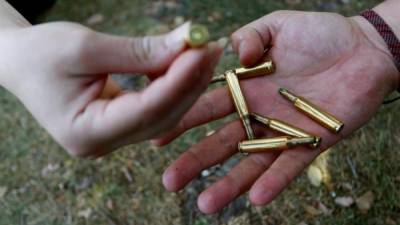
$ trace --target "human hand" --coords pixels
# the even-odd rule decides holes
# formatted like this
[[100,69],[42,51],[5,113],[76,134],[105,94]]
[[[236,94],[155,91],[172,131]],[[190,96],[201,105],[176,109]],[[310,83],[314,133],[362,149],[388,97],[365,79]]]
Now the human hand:
[[[333,13],[311,13],[288,11],[279,11],[266,16],[243,27],[232,35],[233,46],[239,54],[241,63],[249,67],[263,58],[264,51],[269,45],[273,46],[267,55],[276,62],[277,70],[275,74],[241,81],[241,86],[249,106],[250,111],[288,122],[309,132],[322,137],[322,144],[318,151],[302,147],[280,152],[252,154],[244,158],[225,176],[202,192],[198,199],[198,206],[203,213],[215,213],[239,196],[249,190],[249,200],[256,205],[264,205],[270,202],[319,154],[356,130],[364,124],[376,113],[384,98],[396,88],[398,83],[398,73],[386,45],[374,28],[365,20],[360,17],[347,18]],[[246,138],[241,122],[236,120],[225,125],[213,134],[205,138],[199,143],[191,147],[167,168],[163,176],[164,186],[170,191],[177,191],[183,188],[204,169],[223,162],[237,152],[237,143]],[[234,106],[226,87],[221,87],[203,95],[184,117],[174,130],[152,142],[163,146],[188,129],[226,116],[234,112]],[[278,94],[279,87],[284,87],[307,99],[336,116],[345,124],[344,129],[338,134],[331,133],[298,111],[286,100]],[[261,136],[270,136],[274,133],[257,126],[255,130]]]
[[[17,96],[43,127],[66,149],[73,155],[95,157],[105,154],[123,145],[151,138],[175,126],[182,116],[190,107],[201,93],[206,88],[220,54],[219,49],[214,42],[201,49],[186,49],[184,38],[189,28],[189,24],[185,24],[169,34],[155,37],[131,38],[108,35],[96,32],[77,24],[69,23],[49,23],[41,25],[21,28],[5,29],[0,32],[0,48],[2,52],[0,59],[0,83]],[[152,81],[150,85],[141,92],[123,92],[118,88],[104,90],[109,73],[134,73],[147,74]]]

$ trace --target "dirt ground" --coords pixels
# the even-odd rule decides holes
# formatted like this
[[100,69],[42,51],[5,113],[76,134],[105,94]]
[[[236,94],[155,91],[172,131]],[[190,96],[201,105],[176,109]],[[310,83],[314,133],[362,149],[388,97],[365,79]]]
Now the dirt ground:
[[[323,184],[318,187],[312,185],[306,172],[292,183],[273,203],[265,207],[252,207],[244,195],[218,214],[209,216],[201,214],[196,207],[196,196],[202,189],[222,175],[237,162],[235,158],[204,172],[184,190],[178,193],[167,193],[161,185],[161,175],[166,166],[188,147],[219,126],[223,120],[194,129],[171,144],[160,149],[145,143],[128,146],[106,157],[92,161],[74,158],[66,154],[33,119],[16,98],[0,87],[0,225],[21,224],[35,225],[40,224],[103,224],[200,225],[215,224],[238,225],[250,224],[263,225],[277,224],[294,225],[317,224],[331,225],[346,224],[400,224],[400,119],[400,102],[382,107],[377,115],[364,127],[321,157],[313,165],[323,174]],[[236,29],[255,19],[278,9],[290,9],[337,12],[347,15],[354,15],[364,9],[372,6],[380,1],[342,0],[287,0],[283,1],[261,0],[210,0],[196,1],[182,0],[170,1],[114,0],[73,1],[59,0],[53,8],[39,19],[44,22],[64,20],[82,23],[98,31],[133,36],[163,33],[175,27],[183,21],[190,20],[208,25],[214,40],[228,36]],[[222,71],[238,64],[237,58],[230,49],[226,50],[217,71]],[[360,210],[356,203],[344,207],[346,201],[360,199],[364,194],[371,205],[368,211]],[[141,78],[136,77],[119,79],[127,88],[136,88],[142,84]]]

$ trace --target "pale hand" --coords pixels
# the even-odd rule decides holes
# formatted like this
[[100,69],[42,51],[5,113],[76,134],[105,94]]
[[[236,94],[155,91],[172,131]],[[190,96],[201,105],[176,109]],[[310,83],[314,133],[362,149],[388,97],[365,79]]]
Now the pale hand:
[[[256,205],[264,205],[270,202],[319,154],[356,130],[364,124],[376,113],[384,98],[396,88],[398,83],[398,75],[391,56],[379,35],[369,23],[360,17],[346,18],[336,14],[326,13],[310,13],[286,11],[279,11],[266,16],[245,26],[232,35],[233,44],[240,56],[241,63],[248,66],[253,65],[262,58],[264,50],[271,45],[270,57],[276,62],[277,69],[276,74],[242,81],[241,85],[251,111],[273,118],[285,121],[322,137],[322,147],[318,150],[301,147],[282,152],[253,154],[243,158],[229,173],[200,194],[197,204],[203,213],[215,213],[239,196],[249,190],[250,201]],[[163,182],[166,188],[171,191],[177,191],[183,188],[203,170],[226,160],[237,152],[237,143],[246,138],[240,121],[234,121],[227,124],[212,135],[205,138],[182,154],[164,173]],[[173,131],[152,142],[159,145],[165,145],[183,132],[193,127],[216,120],[234,112],[234,107],[226,87],[221,87],[202,96]],[[279,87],[284,87],[307,99],[336,116],[345,123],[344,129],[338,134],[331,133],[298,111],[286,100],[278,94]],[[269,136],[272,132],[256,127],[260,136]]]
[[[151,37],[134,38],[109,35],[96,32],[77,24],[69,23],[49,23],[41,25],[9,29],[5,29],[0,32],[0,48],[2,52],[0,59],[0,83],[18,97],[43,127],[67,150],[74,155],[89,157],[97,157],[108,153],[123,145],[152,138],[175,126],[201,93],[205,90],[219,57],[220,50],[214,43],[203,48],[186,50],[184,39],[189,27],[187,23],[167,35]],[[151,84],[141,92],[123,92],[117,87],[105,89],[107,78],[109,73],[132,73],[147,74],[152,80]]]

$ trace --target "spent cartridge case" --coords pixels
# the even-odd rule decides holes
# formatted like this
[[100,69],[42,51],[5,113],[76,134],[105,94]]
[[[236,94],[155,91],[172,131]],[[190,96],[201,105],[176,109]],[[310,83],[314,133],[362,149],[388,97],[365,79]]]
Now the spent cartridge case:
[[315,138],[315,142],[310,145],[313,148],[317,148],[319,147],[321,142],[321,138],[312,134],[308,133],[300,128],[296,127],[285,122],[280,120],[268,118],[252,112],[251,116],[254,120],[258,122],[263,124],[272,130],[279,132],[286,135],[297,137],[313,137]]
[[300,111],[304,113],[312,119],[333,132],[338,133],[343,128],[344,124],[332,115],[305,99],[303,97],[297,96],[286,89],[280,87],[279,92],[280,94],[293,103],[296,108]]
[[241,120],[249,140],[254,139],[254,133],[251,126],[250,116],[248,108],[243,94],[240,87],[239,81],[237,77],[233,71],[227,71],[226,73],[226,77],[227,85],[231,94],[236,110]]
[[[233,70],[236,75],[239,79],[245,79],[254,77],[259,76],[271,74],[275,71],[275,66],[272,60],[268,60],[268,61],[262,63],[254,67],[246,68],[247,67],[238,68]],[[215,76],[214,76],[211,82],[212,83],[223,81],[227,78],[225,74],[220,74]]]
[[315,142],[315,137],[299,137],[301,138],[287,136],[283,136],[281,137],[277,137],[264,139],[250,140],[239,142],[238,147],[239,151],[246,153],[255,153],[273,151],[280,150],[284,150],[292,148],[296,146],[303,145],[311,144]]
[[207,27],[203,25],[197,24],[191,24],[188,33],[185,38],[186,41],[188,45],[192,48],[198,48],[203,46],[208,43],[210,36]]

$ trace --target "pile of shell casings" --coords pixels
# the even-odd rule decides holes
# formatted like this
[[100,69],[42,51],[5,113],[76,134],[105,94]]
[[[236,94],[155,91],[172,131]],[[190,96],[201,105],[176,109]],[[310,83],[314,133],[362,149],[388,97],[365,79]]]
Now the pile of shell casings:
[[[235,106],[237,112],[245,130],[248,140],[239,142],[238,147],[239,152],[244,153],[253,153],[289,149],[297,146],[304,145],[314,148],[318,148],[321,142],[321,138],[280,120],[270,118],[254,113],[250,113],[247,106],[245,98],[241,90],[239,80],[259,76],[273,74],[275,71],[275,66],[272,59],[251,68],[240,68],[226,71],[224,74],[214,76],[211,83],[226,81],[227,85]],[[284,97],[293,103],[298,110],[328,129],[333,132],[337,133],[343,128],[344,124],[330,114],[303,98],[294,94],[283,88],[279,88],[279,93]],[[272,130],[276,131],[285,135],[280,137],[256,139],[251,126],[251,120],[257,121]]]
[[[265,75],[273,74],[275,71],[275,65],[271,59],[254,67],[248,68],[240,68],[229,70],[224,73],[213,77],[211,83],[226,81],[229,90],[237,112],[245,130],[248,140],[239,142],[238,149],[241,153],[254,153],[275,150],[283,150],[292,148],[301,145],[307,145],[312,148],[318,148],[321,142],[321,138],[280,120],[266,117],[255,113],[250,113],[244,96],[241,90],[239,80]],[[294,94],[283,88],[279,88],[279,93],[284,97],[293,103],[298,110],[328,129],[333,132],[337,133],[343,128],[344,124],[330,114],[303,98]],[[208,30],[205,26],[197,24],[192,24],[185,39],[188,46],[192,48],[196,48],[204,46],[209,41],[209,34]],[[251,126],[251,120],[257,121],[272,130],[276,131],[285,135],[280,137],[257,139],[255,141],[255,136]]]

